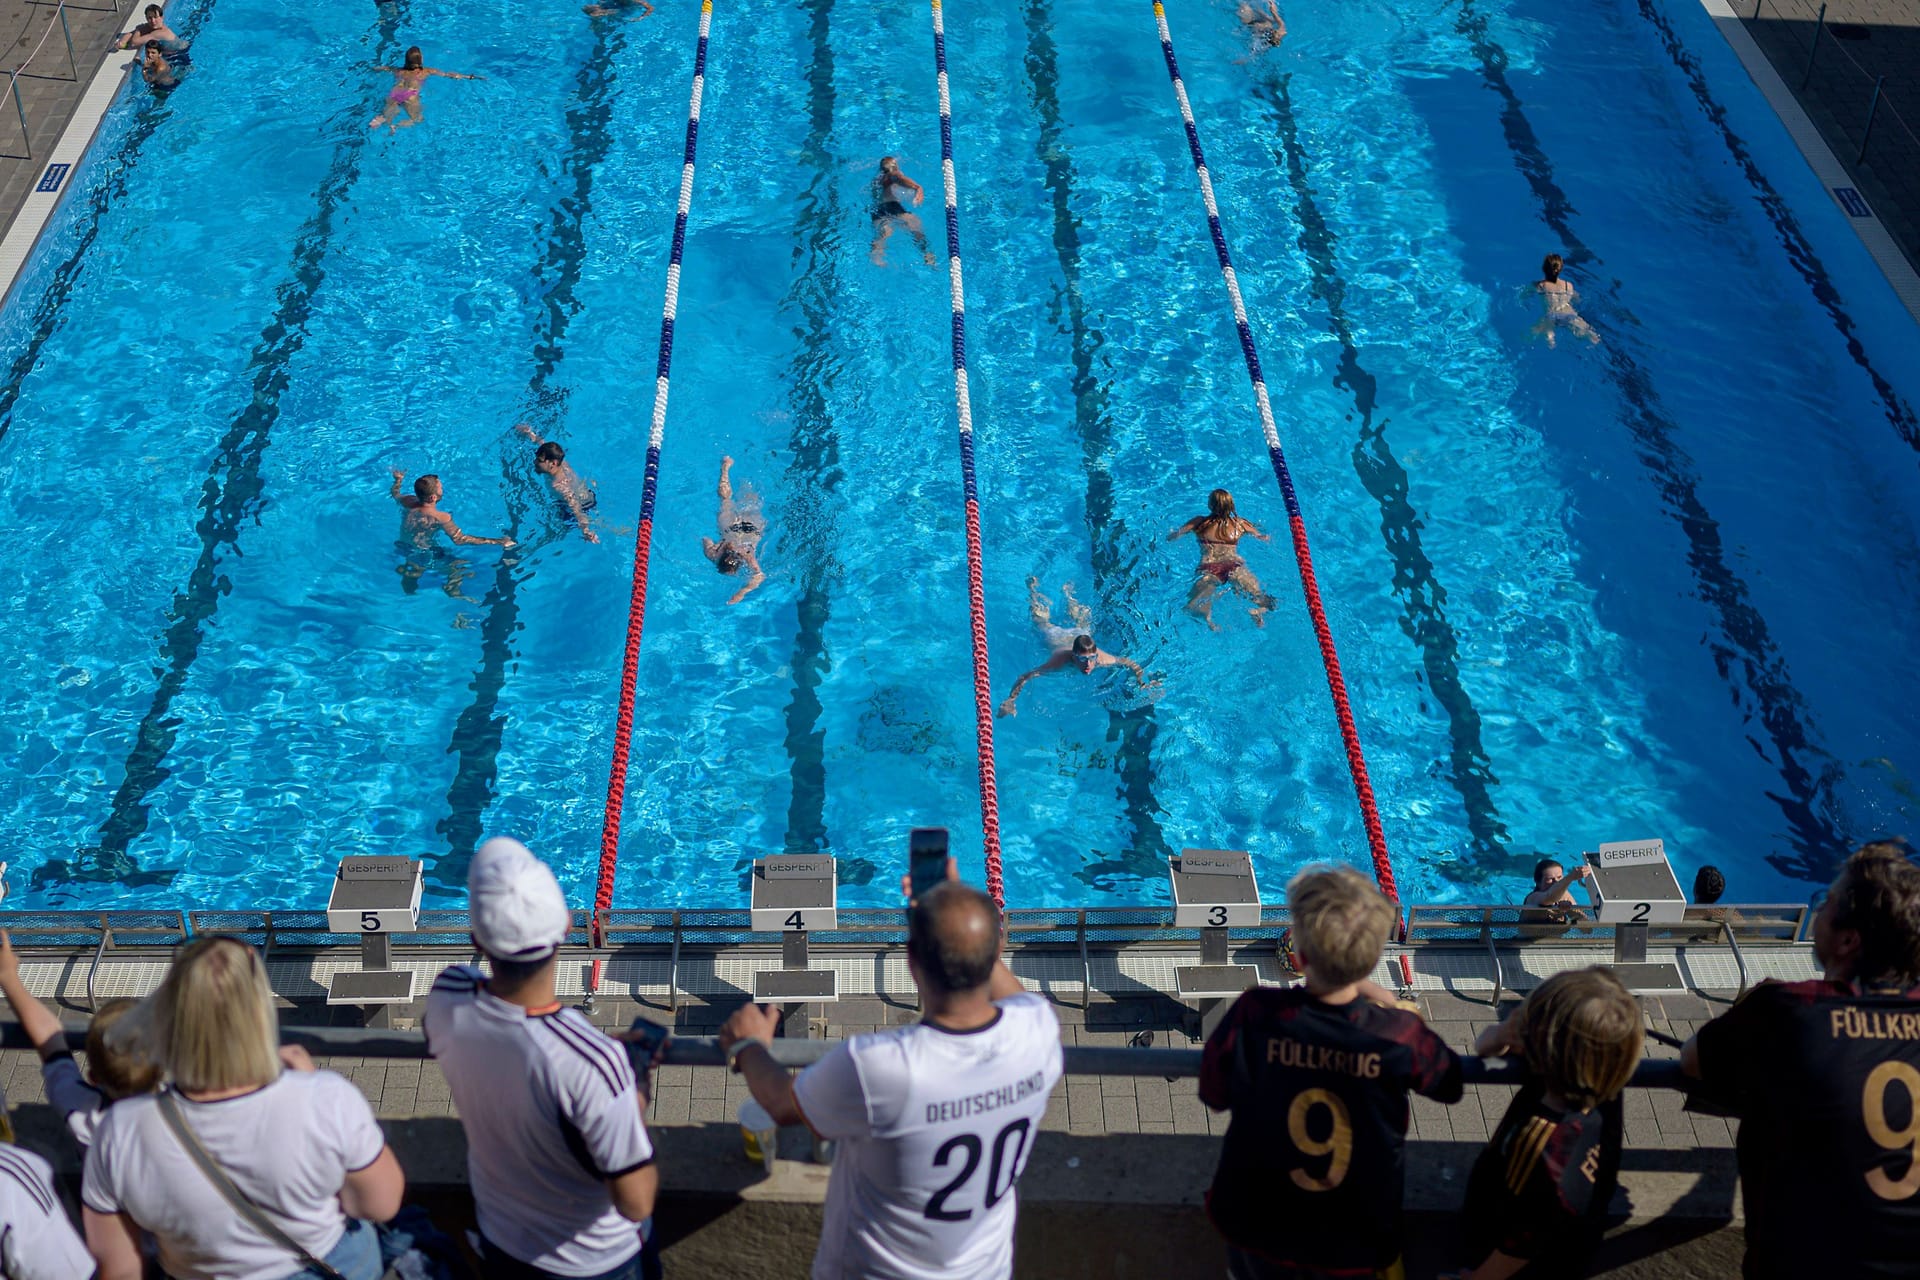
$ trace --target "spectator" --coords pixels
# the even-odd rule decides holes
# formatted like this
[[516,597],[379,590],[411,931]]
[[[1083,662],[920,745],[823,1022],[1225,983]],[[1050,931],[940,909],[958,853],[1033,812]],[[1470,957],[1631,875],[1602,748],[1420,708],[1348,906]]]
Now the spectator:
[[1746,1214],[1745,1277],[1912,1276],[1920,1254],[1920,873],[1903,841],[1870,843],[1851,855],[1821,901],[1813,925],[1813,951],[1824,978],[1796,983],[1762,983],[1726,1013],[1704,1026],[1682,1049],[1682,1068],[1740,1117],[1737,1156]]
[[474,941],[490,962],[491,976],[468,964],[446,969],[433,984],[423,1020],[429,1051],[441,1064],[467,1135],[469,1176],[481,1240],[482,1274],[492,1280],[539,1280],[550,1277],[626,1280],[653,1271],[653,1250],[640,1257],[657,1190],[658,1174],[643,1119],[646,1098],[623,1045],[595,1029],[580,1012],[562,1007],[556,996],[557,950],[568,934],[572,917],[552,871],[515,840],[495,837],[481,846],[469,867],[469,909]]
[[47,1102],[59,1113],[84,1155],[105,1109],[121,1097],[152,1092],[159,1084],[159,1067],[110,1048],[107,1042],[111,1027],[139,1002],[126,998],[106,1001],[93,1016],[86,1037],[87,1073],[82,1076],[58,1017],[27,991],[20,977],[19,961],[6,932],[0,930],[0,990],[39,1055]]
[[768,1007],[748,1004],[722,1026],[720,1041],[757,1101],[781,1124],[807,1124],[818,1136],[840,1142],[829,1186],[823,1228],[811,1275],[817,1280],[939,1277],[943,1280],[1001,1280],[1012,1275],[1017,1182],[1030,1154],[1050,1092],[1063,1073],[1058,1020],[1045,1000],[1028,993],[1000,960],[999,913],[987,896],[958,882],[950,861],[947,880],[908,905],[908,965],[920,995],[923,1018],[916,1024],[852,1037],[793,1079],[767,1052],[777,1021]]
[[1555,975],[1539,986],[1509,1018],[1482,1033],[1474,1049],[1483,1056],[1519,1054],[1529,1074],[1471,1171],[1464,1215],[1465,1255],[1477,1264],[1459,1274],[1465,1280],[1505,1280],[1517,1276],[1550,1280],[1585,1275],[1617,1183],[1624,1124],[1619,1097],[1639,1060],[1643,1038],[1642,1014],[1636,1001],[1610,972],[1598,967]]
[[1726,883],[1724,876],[1718,868],[1708,865],[1702,867],[1697,873],[1694,881],[1692,899],[1693,904],[1705,906],[1717,903],[1725,893]]
[[40,1157],[11,1145],[0,1144],[0,1273],[12,1280],[86,1280],[94,1274],[94,1261],[71,1224],[53,1189],[50,1165]]
[[158,991],[114,1026],[110,1047],[157,1061],[171,1083],[164,1093],[120,1099],[100,1117],[85,1165],[82,1195],[85,1234],[103,1280],[139,1280],[142,1268],[137,1228],[156,1236],[162,1268],[173,1280],[321,1280],[319,1261],[346,1280],[378,1280],[382,1267],[374,1230],[363,1220],[386,1221],[399,1210],[405,1179],[365,1099],[349,1081],[294,1056],[305,1068],[283,1072],[273,995],[258,953],[239,939],[213,935],[184,946]]
[[1296,965],[1305,987],[1255,988],[1241,995],[1206,1043],[1199,1085],[1200,1100],[1232,1115],[1207,1203],[1209,1217],[1228,1243],[1229,1275],[1241,1280],[1333,1274],[1359,1276],[1395,1270],[1400,1252],[1404,1138],[1409,1119],[1409,1090],[1451,1104],[1463,1096],[1461,1061],[1416,1014],[1392,1007],[1393,997],[1369,980],[1394,923],[1394,907],[1361,875],[1351,868],[1308,868],[1287,887]]

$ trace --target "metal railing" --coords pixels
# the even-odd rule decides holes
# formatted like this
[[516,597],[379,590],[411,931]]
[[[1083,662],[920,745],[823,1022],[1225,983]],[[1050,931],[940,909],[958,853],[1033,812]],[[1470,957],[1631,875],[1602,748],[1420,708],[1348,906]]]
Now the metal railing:
[[[66,78],[77,84],[79,80],[77,61],[66,0],[58,0],[55,13],[33,50],[16,66],[7,72],[9,80],[6,92],[15,107],[22,134],[24,158],[32,159],[30,131],[27,116],[20,93],[19,81],[48,42],[56,27],[62,32],[71,70]],[[119,13],[119,0],[114,0],[114,13]],[[0,103],[0,112],[4,112],[4,103]]]
[[[1063,1064],[1066,1074],[1177,1078],[1198,1076],[1202,1055],[1201,1049],[1133,1048],[1114,1046],[1064,1045]],[[346,1027],[281,1026],[281,1041],[303,1047],[317,1057],[359,1057],[393,1059],[421,1059],[427,1056],[424,1034],[416,1031]],[[668,1066],[724,1067],[726,1063],[717,1039],[703,1036],[673,1036],[665,1044],[661,1061]],[[1467,1083],[1519,1085],[1526,1077],[1519,1063],[1503,1060],[1485,1060],[1463,1054],[1463,1075]],[[779,1038],[771,1044],[772,1057],[782,1066],[799,1069],[821,1059],[838,1041]],[[1677,1060],[1644,1060],[1636,1070],[1632,1083],[1637,1087],[1687,1088]],[[0,1024],[0,1049],[29,1049],[33,1045],[17,1022]],[[77,1039],[84,1035],[84,1026],[69,1025],[68,1034]]]
[[1864,170],[1876,180],[1888,178],[1920,161],[1920,134],[1906,121],[1886,93],[1887,74],[1867,68],[1849,47],[1871,37],[1871,27],[1829,21],[1829,4],[1812,0],[1734,0],[1736,11],[1750,32],[1764,23],[1764,37],[1755,39],[1795,90],[1804,95],[1811,87],[1816,70],[1851,72],[1858,87],[1839,100],[1824,92],[1821,97],[1822,132],[1840,136],[1828,139],[1849,169]]

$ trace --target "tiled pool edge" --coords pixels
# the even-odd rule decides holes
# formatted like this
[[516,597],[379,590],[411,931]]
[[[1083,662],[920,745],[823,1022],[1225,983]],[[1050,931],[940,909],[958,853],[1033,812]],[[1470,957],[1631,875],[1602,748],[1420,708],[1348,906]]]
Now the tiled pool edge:
[[[99,133],[100,126],[131,69],[137,64],[135,55],[110,51],[98,66],[41,169],[41,180],[23,199],[0,241],[0,308],[6,304],[41,238],[71,186],[85,153]],[[123,35],[135,26],[140,16],[138,5],[132,5],[120,30]],[[55,174],[58,179],[49,191],[46,185]]]
[[[1826,192],[1887,281],[1894,294],[1915,322],[1920,324],[1920,278],[1865,197],[1854,186],[1853,180],[1767,57],[1726,0],[1697,0],[1777,117]],[[1868,214],[1860,217],[1839,195],[1841,188],[1850,192]]]

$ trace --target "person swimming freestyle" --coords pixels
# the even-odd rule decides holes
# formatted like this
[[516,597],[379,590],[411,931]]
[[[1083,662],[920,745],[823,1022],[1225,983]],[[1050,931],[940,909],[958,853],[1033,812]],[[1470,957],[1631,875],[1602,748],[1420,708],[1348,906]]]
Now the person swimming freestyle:
[[722,458],[717,494],[720,501],[717,516],[720,541],[702,537],[703,552],[722,574],[735,574],[744,566],[750,574],[745,584],[725,602],[729,605],[737,604],[766,580],[757,558],[757,547],[767,528],[758,497],[750,488],[744,490],[743,500],[736,503],[730,480],[730,471],[734,461],[729,455]]
[[[388,94],[385,108],[368,122],[368,129],[376,129],[383,124],[388,125],[390,133],[402,127],[411,127],[423,121],[421,92],[427,77],[436,76],[459,80],[472,80],[480,78],[470,74],[446,71],[425,66],[421,47],[413,46],[407,50],[401,67],[377,66],[373,70],[392,73],[396,82]],[[406,119],[394,119],[404,110]]]
[[997,708],[997,716],[1006,717],[1017,715],[1016,702],[1022,688],[1032,679],[1070,665],[1082,675],[1089,674],[1099,667],[1124,666],[1148,690],[1157,690],[1157,683],[1149,681],[1141,665],[1128,658],[1106,652],[1098,647],[1091,634],[1091,610],[1074,598],[1072,584],[1063,584],[1062,592],[1068,607],[1070,626],[1062,627],[1052,621],[1050,600],[1040,592],[1038,577],[1029,577],[1030,615],[1041,636],[1052,652],[1048,661],[1018,677],[1007,697]]
[[1275,606],[1275,600],[1264,589],[1238,553],[1238,541],[1245,535],[1270,543],[1271,537],[1237,514],[1230,491],[1215,488],[1208,497],[1209,514],[1191,519],[1168,534],[1169,542],[1193,532],[1200,544],[1202,556],[1185,608],[1207,623],[1212,630],[1221,630],[1211,615],[1214,598],[1220,586],[1227,585],[1254,603],[1250,615],[1256,626],[1264,626],[1264,615]]
[[916,207],[924,201],[924,188],[902,172],[896,156],[888,155],[881,158],[879,170],[872,183],[870,218],[876,234],[870,252],[871,261],[878,266],[886,266],[885,245],[896,225],[904,227],[913,238],[927,265],[934,265],[935,259],[928,242],[921,219],[907,209],[900,197],[905,192]]

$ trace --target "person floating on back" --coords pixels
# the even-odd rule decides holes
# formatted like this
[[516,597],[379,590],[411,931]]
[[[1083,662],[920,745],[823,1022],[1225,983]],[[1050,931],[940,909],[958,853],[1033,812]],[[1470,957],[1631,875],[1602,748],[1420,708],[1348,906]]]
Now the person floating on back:
[[1450,1104],[1463,1097],[1461,1061],[1417,1014],[1394,1006],[1394,997],[1369,979],[1395,923],[1395,909],[1363,875],[1349,867],[1317,867],[1300,872],[1287,887],[1296,965],[1305,986],[1252,988],[1239,997],[1205,1043],[1199,1083],[1200,1101],[1231,1116],[1207,1203],[1209,1218],[1228,1244],[1229,1275],[1237,1280],[1399,1276],[1404,1158],[1410,1091]]
[[124,997],[104,1002],[93,1015],[85,1039],[87,1070],[83,1076],[58,1017],[27,991],[20,974],[19,961],[6,931],[0,931],[0,990],[41,1060],[43,1082],[48,1103],[59,1113],[84,1156],[102,1116],[120,1098],[153,1092],[160,1085],[160,1069],[110,1045],[107,1033],[116,1022],[139,1002]]
[[1265,592],[1238,552],[1237,543],[1245,535],[1270,543],[1271,537],[1237,514],[1230,491],[1215,488],[1208,497],[1209,514],[1196,517],[1168,533],[1169,542],[1193,532],[1201,546],[1201,559],[1185,608],[1217,631],[1221,629],[1211,616],[1214,597],[1221,585],[1228,585],[1254,604],[1249,614],[1256,626],[1264,626],[1264,615],[1276,605],[1273,597]]
[[902,194],[908,194],[916,207],[924,200],[924,188],[901,171],[896,156],[882,156],[878,173],[872,183],[872,207],[870,215],[875,234],[870,253],[874,265],[886,266],[884,245],[897,225],[905,228],[913,238],[927,265],[935,263],[920,217],[907,210],[901,199]]
[[1847,860],[1821,900],[1812,925],[1814,959],[1824,973],[1818,980],[1758,984],[1733,1008],[1700,1028],[1681,1050],[1682,1070],[1699,1080],[1705,1097],[1728,1106],[1740,1119],[1736,1151],[1746,1216],[1746,1279],[1913,1277],[1920,1257],[1920,873],[1904,840],[1866,844]]
[[1070,666],[1084,676],[1099,667],[1121,666],[1129,670],[1145,687],[1153,688],[1140,665],[1131,659],[1106,652],[1097,646],[1090,632],[1091,614],[1088,607],[1074,598],[1072,584],[1063,584],[1063,592],[1069,611],[1070,627],[1057,626],[1051,619],[1051,602],[1040,591],[1037,576],[1028,578],[1031,617],[1052,652],[1047,662],[1017,678],[1008,696],[997,708],[1000,717],[1017,715],[1016,702],[1022,688],[1033,678]]
[[1028,992],[1000,958],[1003,940],[999,912],[988,895],[961,883],[950,859],[945,880],[908,903],[907,961],[923,1013],[917,1023],[849,1037],[794,1079],[769,1053],[779,1020],[768,1006],[747,1004],[730,1016],[718,1034],[729,1063],[744,1076],[754,1099],[780,1124],[806,1124],[817,1136],[838,1142],[812,1274],[815,1280],[1009,1280],[1013,1273],[1017,1183],[1036,1145],[1050,1094],[1063,1075],[1059,1020],[1047,1000]]
[[1570,283],[1559,278],[1565,262],[1559,253],[1547,255],[1542,265],[1543,278],[1533,286],[1543,299],[1544,314],[1531,330],[1537,336],[1544,335],[1549,348],[1556,346],[1556,330],[1564,324],[1574,335],[1598,344],[1600,337],[1575,310],[1573,305],[1578,296]]
[[[415,45],[406,50],[402,67],[376,66],[373,70],[393,73],[396,82],[388,95],[385,108],[368,122],[368,129],[376,129],[383,124],[388,125],[390,133],[402,127],[411,127],[422,122],[423,114],[421,93],[426,79],[432,75],[459,80],[471,80],[479,78],[469,74],[446,71],[424,66],[422,49]],[[406,118],[396,121],[395,117],[404,110]]]
[[588,543],[599,543],[599,538],[589,525],[588,512],[597,505],[597,497],[590,485],[580,477],[566,461],[565,449],[556,442],[543,440],[530,424],[520,423],[515,428],[536,445],[535,469],[545,477]]
[[1529,1073],[1472,1169],[1463,1217],[1463,1257],[1473,1264],[1457,1274],[1461,1280],[1570,1280],[1588,1273],[1589,1258],[1599,1241],[1617,1182],[1625,1125],[1620,1096],[1640,1059],[1644,1020],[1637,1002],[1612,973],[1597,967],[1557,974],[1543,983],[1505,1021],[1483,1031],[1474,1048],[1480,1056],[1517,1055]]
[[748,572],[747,582],[725,602],[730,605],[737,604],[766,580],[757,558],[757,548],[766,530],[766,521],[761,511],[759,498],[750,487],[744,489],[742,500],[736,503],[729,476],[734,459],[723,456],[717,491],[719,502],[717,518],[720,541],[702,537],[703,552],[722,574],[734,574],[744,567]]

